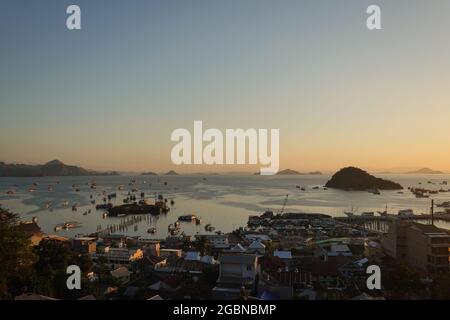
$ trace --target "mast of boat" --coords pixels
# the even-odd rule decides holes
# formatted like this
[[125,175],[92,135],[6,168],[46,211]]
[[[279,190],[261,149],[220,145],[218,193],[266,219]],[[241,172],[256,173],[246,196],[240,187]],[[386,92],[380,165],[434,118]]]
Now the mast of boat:
[[431,206],[430,210],[431,216],[431,224],[434,225],[434,199],[431,199]]

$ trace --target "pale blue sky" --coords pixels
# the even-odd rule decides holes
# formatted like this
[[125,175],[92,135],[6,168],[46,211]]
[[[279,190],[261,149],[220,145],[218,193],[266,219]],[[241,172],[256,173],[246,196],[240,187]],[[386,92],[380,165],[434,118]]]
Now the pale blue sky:
[[[450,117],[450,2],[446,0],[421,1],[407,0],[384,1],[216,0],[107,1],[103,0],[78,1],[44,0],[38,1],[0,0],[0,161],[41,163],[54,158],[92,168],[126,170],[165,170],[173,167],[170,161],[170,131],[180,127],[192,128],[193,120],[203,120],[206,127],[227,128],[279,128],[281,136],[281,166],[302,170],[330,170],[350,164],[366,167],[429,166],[450,170],[450,126],[446,125]],[[372,3],[382,7],[383,31],[368,31],[365,25],[366,9]],[[65,28],[66,6],[77,3],[82,9],[82,31],[69,31]]]

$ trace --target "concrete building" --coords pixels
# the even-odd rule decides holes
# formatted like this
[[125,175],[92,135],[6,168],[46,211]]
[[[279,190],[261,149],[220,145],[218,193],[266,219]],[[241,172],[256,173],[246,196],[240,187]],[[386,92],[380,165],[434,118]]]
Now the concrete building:
[[113,268],[121,266],[129,266],[133,262],[143,258],[143,250],[139,249],[115,248],[105,247],[103,251],[94,253],[91,255],[93,260],[96,262],[100,259],[105,259],[106,264]]
[[244,288],[252,293],[255,290],[259,272],[258,259],[257,255],[243,254],[227,254],[221,256],[219,260],[220,262],[219,276],[216,287],[213,288],[213,299],[236,299],[239,295],[243,287]]
[[450,234],[446,231],[439,228],[433,225],[429,225],[413,222],[398,220],[391,224],[388,234],[382,239],[382,247],[387,254],[401,262],[419,271],[426,272],[449,272]]

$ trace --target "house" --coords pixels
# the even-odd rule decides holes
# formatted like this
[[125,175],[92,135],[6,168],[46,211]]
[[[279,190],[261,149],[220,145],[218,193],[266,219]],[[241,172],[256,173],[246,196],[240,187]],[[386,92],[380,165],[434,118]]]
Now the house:
[[280,258],[284,263],[287,268],[289,268],[291,264],[292,259],[292,255],[291,251],[287,251],[275,250],[273,254],[276,257]]
[[128,266],[132,264],[133,262],[143,258],[143,250],[139,249],[117,248],[105,247],[102,251],[98,250],[98,252],[91,254],[92,259],[96,262],[102,259],[106,260],[106,264],[113,268],[117,266],[124,266],[122,265]]
[[96,252],[96,240],[98,240],[94,237],[75,237],[77,238],[72,238],[71,241],[72,250],[79,253],[87,253],[91,254]]
[[348,256],[352,256],[352,252],[350,250],[348,245],[344,244],[332,244],[329,252],[328,253],[329,256],[335,256],[339,255]]
[[139,239],[138,241],[138,245],[141,246],[146,254],[152,256],[156,256],[156,257],[160,256],[160,252],[161,248],[160,245],[160,241],[156,240]]
[[38,245],[43,238],[44,234],[41,229],[36,222],[21,222],[18,226],[20,230],[22,230],[30,241],[33,246],[34,246]]
[[247,234],[244,236],[246,240],[253,241],[257,240],[258,241],[270,241],[271,239],[268,235],[264,234]]
[[328,287],[335,287],[339,286],[341,277],[342,277],[341,268],[353,260],[351,257],[341,256],[341,255],[329,257],[326,255],[323,257],[305,257],[301,258],[296,261],[299,269],[303,272],[310,273],[309,280],[310,284],[322,285]]
[[230,246],[229,245],[229,240],[228,235],[224,234],[200,234],[195,236],[196,240],[205,240],[210,243],[213,247],[221,247],[221,248]]
[[148,256],[144,256],[143,258],[136,261],[132,264],[133,270],[137,273],[145,273],[155,271],[157,270],[165,267],[167,263],[167,257]]
[[219,260],[220,265],[219,272],[219,277],[217,281],[216,287],[213,288],[213,299],[233,299],[239,296],[242,289],[243,288],[252,292],[255,291],[259,272],[258,259],[257,255],[252,254],[233,253],[222,255]]
[[263,255],[265,254],[265,250],[266,246],[261,242],[257,240],[255,240],[248,246],[247,251],[249,253],[251,253]]
[[177,249],[163,248],[165,249],[160,249],[160,256],[165,257],[172,255],[174,255],[178,257],[181,257],[182,255],[182,251],[181,249]]
[[187,251],[185,255],[184,260],[189,261],[200,261],[201,259],[201,257],[200,252],[196,251]]
[[117,279],[122,283],[126,283],[130,281],[130,277],[132,273],[125,267],[120,267],[110,272],[112,276],[113,277]]
[[234,246],[234,247],[229,250],[229,252],[236,253],[244,253],[246,252],[246,248],[245,248],[239,243]]

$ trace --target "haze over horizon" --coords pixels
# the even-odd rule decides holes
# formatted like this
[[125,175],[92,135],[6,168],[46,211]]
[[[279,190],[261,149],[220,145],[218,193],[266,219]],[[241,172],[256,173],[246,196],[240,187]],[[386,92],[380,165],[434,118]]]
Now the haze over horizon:
[[368,0],[349,0],[344,7],[335,1],[250,0],[246,1],[130,1],[75,1],[82,8],[82,30],[73,32],[65,29],[66,7],[72,2],[51,0],[33,2],[22,0],[5,0],[0,3],[0,38],[2,42],[2,58],[0,62],[0,162],[41,164],[53,159],[95,170],[178,172],[257,172],[261,166],[175,166],[170,162],[171,132],[178,128],[193,129],[193,120],[203,120],[205,128],[273,128],[280,129],[280,170],[288,168],[303,172],[314,171],[333,172],[342,167],[356,166],[368,171],[392,171],[384,168],[427,168],[450,172],[450,89],[450,43],[445,41],[450,25],[450,1],[435,0],[432,7],[419,0],[375,1],[382,8],[383,30],[368,31],[365,24],[367,6],[374,3]]

